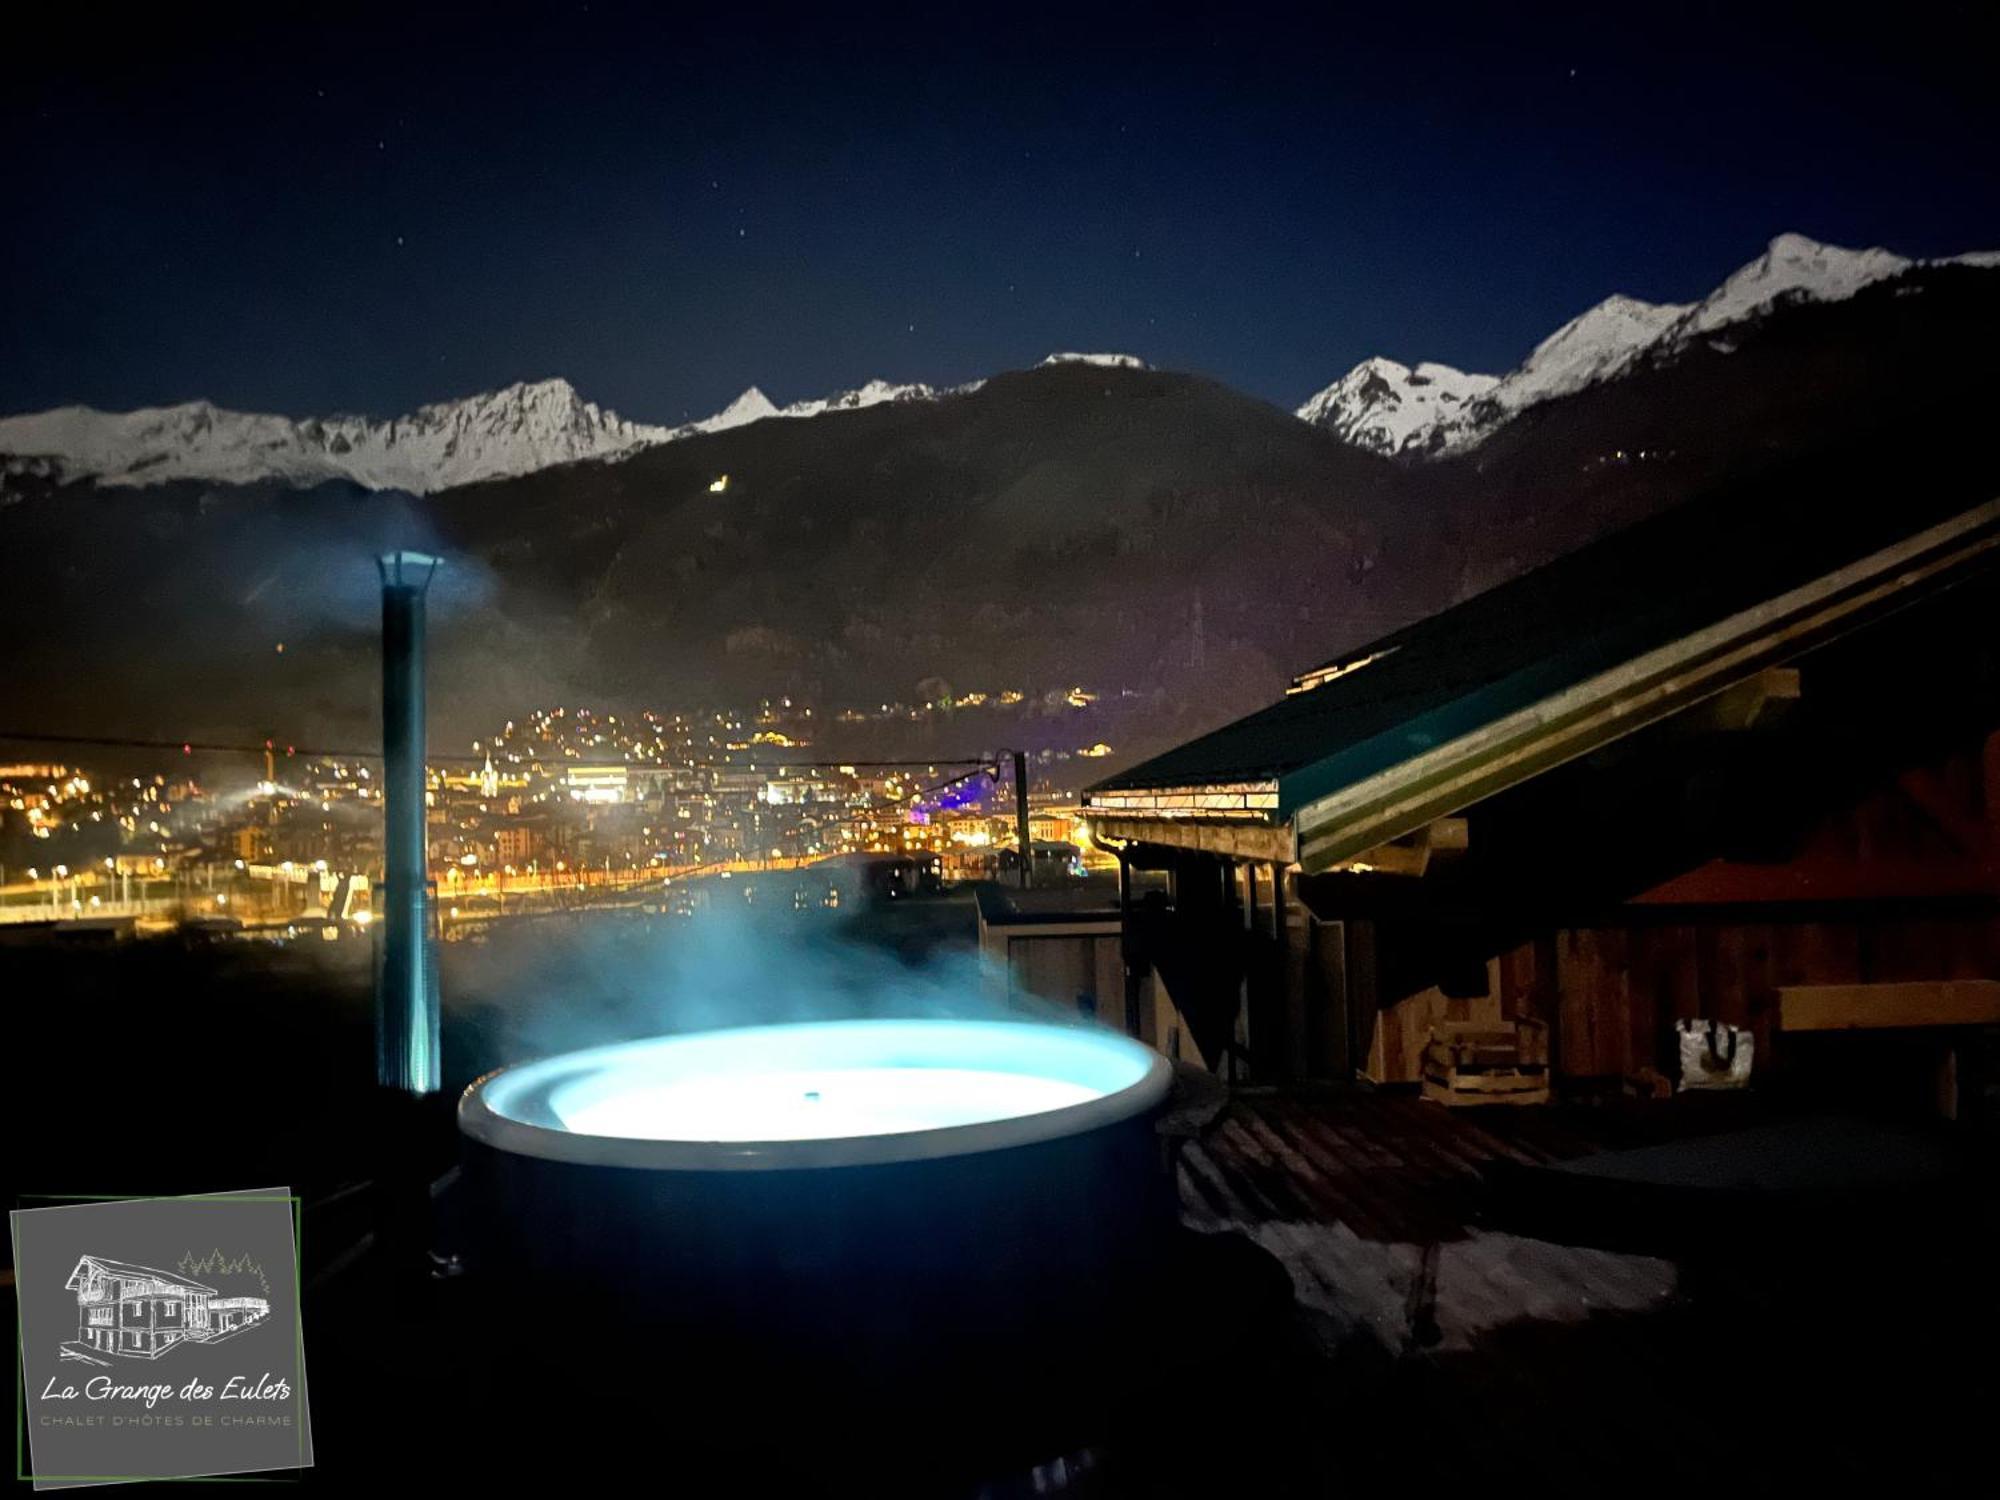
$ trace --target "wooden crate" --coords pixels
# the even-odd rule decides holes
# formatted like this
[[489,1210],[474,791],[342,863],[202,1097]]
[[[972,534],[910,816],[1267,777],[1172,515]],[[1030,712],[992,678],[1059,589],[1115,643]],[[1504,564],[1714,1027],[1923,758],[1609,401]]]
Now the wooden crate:
[[1539,1021],[1521,1020],[1510,1024],[1440,1023],[1433,1026],[1422,1056],[1422,1096],[1449,1106],[1546,1103],[1550,1097],[1547,1027]]

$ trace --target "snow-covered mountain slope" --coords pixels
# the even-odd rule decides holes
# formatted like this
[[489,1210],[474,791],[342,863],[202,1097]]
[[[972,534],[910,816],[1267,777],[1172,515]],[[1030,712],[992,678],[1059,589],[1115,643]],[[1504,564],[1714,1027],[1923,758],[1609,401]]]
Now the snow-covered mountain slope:
[[565,380],[552,379],[422,408],[409,416],[382,421],[359,417],[294,418],[223,410],[205,401],[117,414],[77,406],[0,420],[0,464],[66,478],[93,478],[106,485],[133,486],[187,479],[226,483],[279,482],[304,488],[333,479],[424,494],[479,481],[512,477],[579,460],[619,458],[646,447],[773,418],[805,418],[892,402],[936,399],[941,393],[928,386],[875,381],[837,395],[778,406],[754,386],[713,416],[672,428],[630,422],[582,398]]
[[691,422],[674,429],[666,435],[668,440],[722,431],[780,415],[780,410],[757,386],[751,386],[722,410],[708,417]]
[[772,402],[759,387],[750,387],[719,413],[673,430],[668,436],[674,438],[721,431],[769,418],[808,418],[834,412],[858,410],[885,403],[934,400],[942,393],[922,383],[898,384],[876,379],[862,386],[827,397],[802,400],[781,407]]
[[373,488],[425,493],[480,480],[509,477],[580,459],[612,457],[669,438],[670,430],[633,423],[582,399],[566,381],[547,380],[421,408],[408,416],[381,421],[361,417],[293,418],[225,411],[205,402],[116,414],[75,407],[0,420],[0,454],[51,461],[64,477],[93,477],[109,485],[138,485],[185,479],[242,483],[275,479],[302,487],[342,478]]
[[794,402],[779,410],[778,415],[788,417],[811,417],[828,412],[860,409],[880,404],[935,399],[939,392],[929,385],[919,383],[897,384],[875,379],[858,388],[829,397]]
[[1537,346],[1522,364],[1504,376],[1469,374],[1441,364],[1419,364],[1416,373],[1429,375],[1429,386],[1413,396],[1404,366],[1383,358],[1366,360],[1300,407],[1297,416],[1362,447],[1393,456],[1428,456],[1470,449],[1528,407],[1619,376],[1646,361],[1666,359],[1694,343],[1792,302],[1838,302],[1920,265],[2000,266],[2000,252],[1977,252],[1937,261],[1913,261],[1879,248],[1847,250],[1788,233],[1774,238],[1763,255],[1736,271],[1707,297],[1688,304],[1657,304],[1615,294],[1564,325]]
[[1668,344],[1681,343],[1757,315],[1786,300],[1841,301],[1871,284],[1900,275],[1916,263],[1879,247],[1854,251],[1827,245],[1791,232],[1774,238],[1763,255],[1734,272],[1712,294],[1684,310],[1663,333]]
[[1624,369],[1687,309],[1673,304],[1655,304],[1616,294],[1568,322],[1537,346],[1519,368],[1502,378],[1488,397],[1491,405],[1510,411],[1575,391]]
[[1040,362],[1043,367],[1070,364],[1082,364],[1113,368],[1144,370],[1148,368],[1145,362],[1137,356],[1121,353],[1083,353],[1066,351],[1051,353]]
[[1306,404],[1297,414],[1307,422],[1326,428],[1351,444],[1394,456],[1428,443],[1433,432],[1459,418],[1471,403],[1488,394],[1498,382],[1495,376],[1466,373],[1445,365],[1427,362],[1413,368],[1380,357],[1366,360]]

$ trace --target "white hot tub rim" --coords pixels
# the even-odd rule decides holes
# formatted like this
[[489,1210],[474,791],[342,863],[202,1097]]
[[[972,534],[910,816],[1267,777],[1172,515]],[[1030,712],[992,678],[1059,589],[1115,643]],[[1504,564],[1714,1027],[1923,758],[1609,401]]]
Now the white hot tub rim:
[[[485,1074],[467,1087],[458,1103],[458,1126],[469,1139],[503,1152],[572,1165],[666,1171],[766,1171],[886,1165],[975,1155],[1078,1136],[1132,1119],[1161,1105],[1172,1086],[1171,1062],[1142,1043],[1106,1028],[1017,1021],[863,1019],[734,1028],[607,1044],[513,1064]],[[1061,1037],[1099,1052],[1118,1051],[1138,1075],[1128,1084],[1078,1103],[1002,1118],[892,1133],[750,1141],[596,1135],[563,1127],[546,1101],[558,1085],[635,1048],[811,1032],[858,1034],[857,1028],[932,1028],[959,1040],[1012,1033],[1045,1045]],[[547,1122],[524,1119],[495,1107],[492,1095],[510,1084],[524,1090]]]

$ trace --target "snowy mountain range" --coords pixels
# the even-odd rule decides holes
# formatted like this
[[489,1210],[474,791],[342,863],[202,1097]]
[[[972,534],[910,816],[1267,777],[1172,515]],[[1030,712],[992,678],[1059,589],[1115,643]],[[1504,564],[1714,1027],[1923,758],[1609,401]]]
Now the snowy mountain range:
[[382,421],[362,417],[294,418],[226,411],[204,401],[118,414],[74,407],[0,420],[0,452],[12,456],[16,467],[36,467],[64,478],[92,477],[107,485],[141,485],[188,479],[237,484],[273,480],[304,487],[335,479],[349,479],[369,489],[400,489],[421,493],[478,480],[510,476],[573,460],[613,456],[671,436],[668,430],[629,422],[581,398],[566,381],[548,380],[421,408],[408,416]]
[[1461,452],[1475,446],[1526,408],[1624,374],[1643,362],[1661,360],[1783,304],[1843,301],[1871,284],[1895,278],[1915,267],[1952,264],[2000,268],[2000,252],[1977,252],[1939,261],[1913,261],[1883,249],[1848,250],[1789,233],[1774,238],[1763,255],[1736,271],[1707,297],[1689,304],[1657,304],[1615,294],[1564,325],[1540,343],[1520,366],[1502,376],[1472,373],[1430,361],[1411,367],[1380,357],[1365,360],[1298,409],[1297,416],[1357,445],[1392,457],[1429,457]]
[[[1385,432],[1354,425],[1347,439],[1204,375],[1069,361],[998,372],[972,395],[879,386],[791,407],[752,392],[700,423],[643,428],[588,410],[562,385],[526,388],[387,424],[312,424],[195,414],[38,419],[5,427],[122,477],[118,488],[62,480],[55,458],[0,460],[0,556],[16,561],[0,594],[0,630],[24,646],[7,688],[16,722],[56,727],[116,721],[134,734],[226,741],[272,723],[306,743],[364,743],[376,726],[370,554],[405,544],[449,557],[459,585],[438,600],[437,729],[470,739],[534,703],[728,702],[789,693],[858,704],[904,703],[927,678],[982,690],[1103,684],[1104,740],[1126,755],[1267,702],[1297,673],[1609,533],[1699,497],[1738,493],[1746,504],[1902,505],[2000,493],[2000,450],[1988,438],[2000,273],[1950,266],[1912,270],[1851,297],[1744,320],[1731,305],[1677,357],[1615,368],[1620,347],[1689,315],[1614,302],[1540,351],[1531,373],[1574,394],[1537,403],[1461,460],[1389,459],[1364,445],[1460,419],[1501,384],[1432,366],[1371,362],[1344,390]],[[271,472],[394,478],[422,487],[589,451],[610,454],[441,491],[413,506],[348,480],[292,491]],[[888,717],[828,731],[824,754],[938,754],[934,730]],[[1030,749],[1075,753],[1082,721],[1036,713],[1020,723]],[[204,466],[262,482],[143,481]]]
[[617,459],[652,446],[770,418],[802,418],[948,394],[924,385],[898,385],[878,380],[834,396],[778,406],[754,386],[713,416],[673,428],[631,422],[582,398],[566,380],[550,379],[438,404],[389,421],[349,416],[302,419],[227,411],[203,401],[115,414],[74,406],[0,420],[0,468],[67,479],[89,478],[110,486],[137,486],[180,480],[232,483],[276,481],[298,487],[345,479],[371,490],[395,489],[421,495],[480,481],[514,477],[575,461]]
[[[227,483],[272,482],[303,488],[332,480],[423,494],[587,460],[617,460],[651,447],[773,419],[808,419],[890,403],[928,402],[977,390],[984,382],[945,388],[874,380],[836,395],[777,405],[754,385],[713,416],[673,427],[635,423],[584,399],[566,380],[551,379],[432,405],[390,420],[346,416],[301,419],[226,411],[204,401],[116,414],[78,406],[0,420],[0,482],[10,473],[129,487],[184,480]],[[1298,408],[1297,417],[1361,449],[1397,458],[1429,458],[1465,452],[1531,406],[1580,391],[1702,343],[1727,351],[1729,328],[1794,302],[1836,302],[1918,267],[1949,265],[2000,267],[2000,252],[1973,253],[1939,261],[1913,261],[1883,249],[1847,250],[1786,233],[1706,297],[1688,304],[1657,304],[1615,294],[1560,327],[1505,375],[1473,373],[1431,361],[1410,366],[1382,357],[1367,359]],[[1042,367],[1079,365],[1145,371],[1145,363],[1131,354],[1059,352],[1041,361]]]
[[750,387],[720,413],[664,432],[651,441],[668,441],[699,434],[725,430],[769,418],[808,418],[832,412],[851,411],[886,403],[935,400],[940,394],[968,393],[978,388],[978,382],[944,391],[921,383],[895,384],[877,379],[830,397],[803,400],[780,407],[774,403],[757,386]]

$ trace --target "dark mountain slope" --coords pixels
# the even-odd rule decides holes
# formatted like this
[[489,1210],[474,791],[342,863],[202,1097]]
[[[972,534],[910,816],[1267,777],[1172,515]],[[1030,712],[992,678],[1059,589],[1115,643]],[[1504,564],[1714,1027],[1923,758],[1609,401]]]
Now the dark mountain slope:
[[768,422],[650,451],[620,465],[575,469],[440,496],[435,513],[445,533],[541,591],[561,587],[602,660],[627,679],[662,672],[699,683],[755,679],[781,690],[906,697],[917,677],[940,675],[962,686],[1143,682],[1163,656],[1191,655],[1194,596],[1203,589],[1204,650],[1248,651],[1267,680],[1281,675],[1294,646],[1322,638],[1341,614],[1381,607],[1357,594],[1351,581],[1381,542],[1383,516],[1404,480],[1392,466],[1328,440],[1277,410],[1189,376],[1070,366],[999,377],[969,396],[800,422]]
[[1989,368],[2000,345],[2000,299],[1991,273],[1943,266],[1871,288],[1847,302],[1787,307],[1667,363],[1532,409],[1464,458],[1405,467],[1351,448],[1282,412],[1197,377],[1071,364],[998,377],[971,394],[801,420],[769,420],[648,450],[622,462],[579,464],[412,501],[329,486],[309,492],[186,484],[113,491],[14,476],[0,499],[0,545],[8,562],[0,625],[20,647],[6,718],[25,725],[108,727],[174,735],[254,729],[365,741],[375,714],[372,549],[397,543],[443,550],[433,681],[440,735],[463,740],[535,703],[684,704],[795,692],[828,703],[910,701],[942,681],[957,690],[1129,689],[1112,736],[1122,758],[1223,721],[1277,693],[1291,673],[1621,525],[1724,483],[1747,482],[1838,449],[1918,487],[1944,471],[2000,481],[1991,435]]
[[1674,360],[1525,411],[1471,453],[1426,468],[1424,491],[1456,535],[1493,537],[1487,523],[1493,516],[1519,517],[1518,550],[1490,545],[1458,548],[1475,561],[1463,584],[1468,593],[1609,529],[1712,488],[1790,464],[1831,447],[1885,454],[1914,485],[1938,463],[2000,466],[1992,440],[1991,372],[2000,355],[2000,274],[1968,266],[1920,268],[1836,304],[1794,304],[1711,337]]

